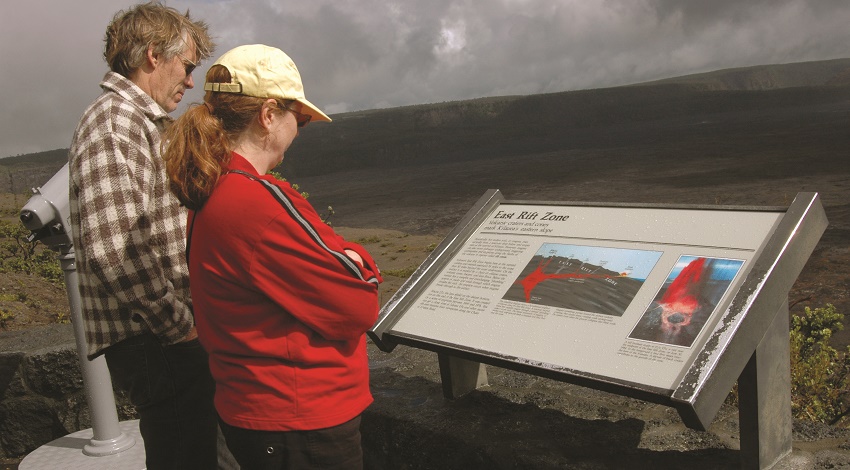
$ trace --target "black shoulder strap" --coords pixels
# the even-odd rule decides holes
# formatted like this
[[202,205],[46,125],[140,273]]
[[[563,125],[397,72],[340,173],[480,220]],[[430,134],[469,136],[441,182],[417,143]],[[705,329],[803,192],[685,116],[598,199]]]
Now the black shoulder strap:
[[256,177],[256,176],[242,170],[234,169],[233,170],[229,170],[224,174],[235,173],[240,174],[245,176],[255,181],[260,181],[260,179]]
[[190,214],[189,228],[188,231],[186,243],[186,250],[185,254],[187,263],[187,266],[189,261],[189,256],[191,243],[193,230],[196,216],[197,216],[197,211],[192,211]]

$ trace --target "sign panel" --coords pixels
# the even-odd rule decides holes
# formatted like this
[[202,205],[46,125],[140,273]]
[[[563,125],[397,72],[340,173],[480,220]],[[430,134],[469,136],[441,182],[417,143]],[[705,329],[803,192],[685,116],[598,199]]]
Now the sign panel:
[[[603,207],[503,202],[482,213],[479,221],[438,264],[428,267],[416,292],[399,291],[406,298],[402,309],[382,331],[398,337],[412,338],[551,369],[580,372],[613,381],[673,391],[706,340],[782,216],[782,211],[724,210],[645,207]],[[392,300],[381,314],[383,319],[400,305]]]

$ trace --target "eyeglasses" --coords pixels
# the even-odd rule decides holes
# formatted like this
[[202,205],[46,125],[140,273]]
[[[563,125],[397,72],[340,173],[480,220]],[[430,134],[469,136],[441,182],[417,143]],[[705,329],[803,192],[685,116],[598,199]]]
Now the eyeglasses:
[[297,128],[302,128],[308,124],[311,120],[311,116],[306,114],[302,114],[299,109],[294,108],[293,105],[296,103],[293,101],[286,105],[285,108],[290,111],[295,115],[297,123]]
[[178,56],[183,64],[185,72],[185,74],[187,77],[197,68],[198,64],[190,60],[179,54]]

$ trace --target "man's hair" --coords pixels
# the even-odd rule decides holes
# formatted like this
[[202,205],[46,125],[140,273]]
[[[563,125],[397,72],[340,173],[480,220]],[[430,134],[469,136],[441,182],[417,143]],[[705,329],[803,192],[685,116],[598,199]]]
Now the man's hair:
[[190,39],[194,44],[197,62],[208,58],[215,47],[207,32],[208,26],[204,21],[191,21],[188,9],[184,15],[172,8],[164,6],[157,1],[150,1],[116,13],[112,21],[106,29],[105,40],[104,58],[112,71],[128,77],[145,62],[148,49],[152,48],[153,54],[162,54],[165,60],[169,60],[182,52]]

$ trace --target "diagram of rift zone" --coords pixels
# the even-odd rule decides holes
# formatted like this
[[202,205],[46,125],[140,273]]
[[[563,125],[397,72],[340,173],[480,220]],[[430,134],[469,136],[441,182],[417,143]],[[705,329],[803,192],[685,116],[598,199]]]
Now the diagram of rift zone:
[[573,258],[554,255],[545,257],[539,253],[534,256],[502,298],[506,300],[529,303],[621,317],[643,284],[645,280],[630,277],[627,272],[614,271],[599,265]]

